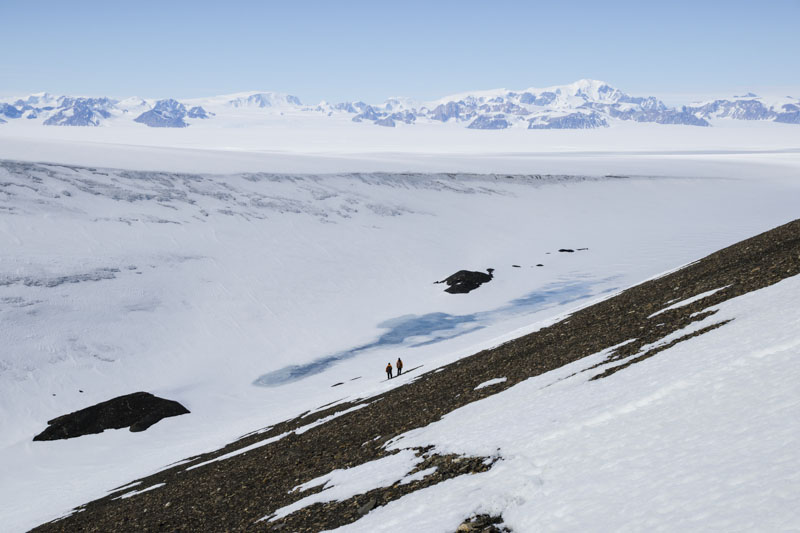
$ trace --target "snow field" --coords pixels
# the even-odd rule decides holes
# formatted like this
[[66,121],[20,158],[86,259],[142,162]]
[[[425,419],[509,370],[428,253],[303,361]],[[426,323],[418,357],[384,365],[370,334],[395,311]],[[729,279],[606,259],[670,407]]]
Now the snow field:
[[[166,465],[222,446],[241,435],[335,401],[367,397],[416,378],[414,371],[384,383],[383,366],[401,355],[408,369],[421,365],[420,373],[531,330],[568,310],[797,217],[798,186],[787,166],[759,166],[759,155],[742,165],[721,166],[709,155],[712,172],[737,167],[737,179],[618,179],[521,184],[509,179],[459,177],[450,183],[424,176],[417,182],[396,177],[352,176],[288,177],[252,180],[243,175],[206,176],[188,181],[173,175],[126,175],[117,171],[76,169],[51,165],[36,171],[39,182],[26,181],[4,167],[0,169],[0,194],[0,346],[0,467],[6,481],[0,484],[0,514],[10,531],[25,530]],[[30,439],[55,417],[139,389],[182,402],[192,414],[165,420],[141,434],[120,430],[63,441],[33,443]],[[432,314],[475,318],[470,329],[427,332],[361,352],[300,381],[269,388],[253,386],[258,376],[372,343],[391,330],[381,325],[396,318]],[[495,267],[495,279],[469,295],[447,295],[433,282],[463,268],[476,270]],[[566,283],[576,288],[574,294],[529,306],[513,303]],[[686,172],[696,162],[678,160],[658,173]],[[590,249],[572,254],[556,253],[562,247]],[[643,362],[607,379],[628,375]]]

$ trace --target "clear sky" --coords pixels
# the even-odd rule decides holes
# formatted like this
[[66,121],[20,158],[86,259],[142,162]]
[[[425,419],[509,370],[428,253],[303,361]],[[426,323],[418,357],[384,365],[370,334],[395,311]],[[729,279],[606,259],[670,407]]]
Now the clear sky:
[[255,90],[289,92],[309,103],[363,99],[374,103],[392,95],[430,99],[456,92],[502,87],[518,89],[568,83],[581,78],[601,79],[631,94],[726,94],[747,89],[800,87],[800,30],[800,0],[748,1],[548,1],[346,1],[122,1],[32,1],[0,0],[0,93],[8,95],[44,91],[62,94],[183,98]]

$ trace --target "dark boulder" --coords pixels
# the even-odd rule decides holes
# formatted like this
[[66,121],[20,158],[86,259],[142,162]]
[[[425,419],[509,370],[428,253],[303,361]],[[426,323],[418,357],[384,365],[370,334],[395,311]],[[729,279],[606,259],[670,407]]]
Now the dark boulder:
[[36,441],[66,439],[91,434],[100,433],[107,429],[117,429],[128,427],[133,432],[143,431],[164,418],[190,413],[187,409],[178,402],[157,397],[147,392],[139,392],[112,399],[48,421],[48,427],[41,433],[32,439]]
[[477,288],[484,283],[489,282],[493,277],[494,268],[489,268],[486,273],[474,271],[461,270],[443,280],[434,283],[446,283],[449,287],[444,291],[453,294],[459,294],[468,293]]
[[362,516],[365,515],[376,506],[377,502],[377,497],[372,497],[365,503],[358,508],[358,514]]
[[456,529],[456,533],[510,533],[511,530],[504,525],[502,516],[491,516],[487,514],[480,514],[467,519]]

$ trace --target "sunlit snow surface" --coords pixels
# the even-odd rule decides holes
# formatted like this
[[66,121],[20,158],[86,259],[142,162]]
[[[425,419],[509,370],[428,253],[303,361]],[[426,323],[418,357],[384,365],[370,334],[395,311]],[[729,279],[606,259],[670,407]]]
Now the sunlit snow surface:
[[[7,162],[0,164],[0,447],[0,515],[10,532],[27,529],[166,465],[228,443],[239,436],[334,401],[369,397],[446,363],[517,336],[562,313],[798,216],[797,166],[760,166],[761,155],[741,166],[736,158],[721,166],[688,159],[648,167],[651,175],[668,176],[674,167],[681,178],[636,178],[543,177],[407,174],[207,174],[123,171],[97,168]],[[30,442],[51,418],[139,389],[182,402],[192,414],[164,420],[141,434],[118,430],[64,441]],[[433,283],[461,269],[482,270],[495,267],[495,279],[467,295],[450,295]],[[409,373],[386,383],[383,367],[401,355]],[[602,388],[629,377],[642,363],[600,382]],[[269,388],[255,384],[265,376],[290,376],[269,381]],[[589,248],[576,253],[557,253],[560,248]],[[694,178],[688,170],[694,164],[703,178]],[[147,150],[137,152],[147,168]],[[500,463],[485,476],[500,475]],[[529,474],[534,487],[542,475]]]

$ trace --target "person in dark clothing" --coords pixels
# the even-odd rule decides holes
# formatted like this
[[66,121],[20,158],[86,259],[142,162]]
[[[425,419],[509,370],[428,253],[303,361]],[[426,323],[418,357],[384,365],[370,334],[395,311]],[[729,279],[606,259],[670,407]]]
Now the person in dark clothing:
[[397,371],[397,375],[400,376],[402,372],[403,364],[402,360],[398,357],[396,364]]
[[387,379],[391,379],[393,377],[392,373],[393,371],[391,363],[388,363],[386,367]]

